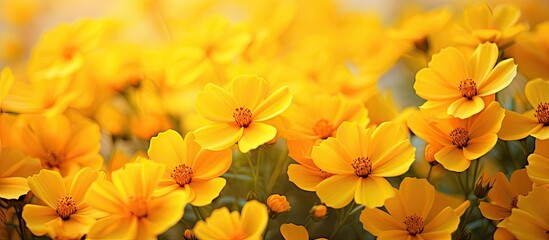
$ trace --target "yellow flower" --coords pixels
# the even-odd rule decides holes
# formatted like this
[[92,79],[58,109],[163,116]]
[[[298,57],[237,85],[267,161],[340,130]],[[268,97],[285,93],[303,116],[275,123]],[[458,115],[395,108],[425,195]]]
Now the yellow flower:
[[487,3],[480,3],[466,7],[464,14],[464,22],[463,27],[466,32],[462,35],[457,35],[455,41],[459,43],[471,46],[475,46],[480,43],[489,42],[496,43],[500,47],[510,43],[517,35],[527,29],[525,24],[517,23],[521,16],[521,13],[519,8],[513,5],[505,4],[496,5],[492,10]]
[[138,163],[130,163],[112,173],[112,182],[105,181],[92,184],[85,200],[92,206],[111,215],[100,219],[90,229],[87,239],[103,239],[107,238],[114,239],[156,239],[156,236],[164,232],[179,221],[183,215],[187,197],[183,192],[176,191],[157,198],[153,196],[154,189],[164,172],[164,166],[144,159]]
[[263,204],[254,200],[246,202],[240,215],[237,211],[231,212],[225,207],[214,210],[210,216],[204,221],[198,221],[193,230],[198,239],[234,240],[259,240],[268,222],[268,218],[267,207]]
[[488,196],[491,202],[481,202],[479,208],[485,217],[492,220],[501,220],[511,215],[512,209],[517,207],[518,197],[527,195],[532,189],[533,182],[529,178],[525,169],[522,169],[514,171],[509,182],[504,174],[500,172],[496,173],[494,187],[489,191]]
[[100,170],[103,164],[103,157],[99,154],[101,133],[99,128],[96,124],[81,116],[77,115],[55,115],[51,116],[36,116],[20,119],[26,123],[21,129],[14,130],[18,133],[18,141],[17,146],[31,156],[40,159],[43,168],[59,171],[62,176],[68,176],[73,174],[82,168],[89,167],[95,170]]
[[311,158],[311,153],[313,146],[317,145],[323,140],[335,136],[336,129],[345,121],[351,122],[356,121],[361,124],[368,125],[369,121],[367,115],[367,111],[361,103],[357,101],[351,101],[340,95],[328,96],[329,95],[313,96],[314,101],[310,99],[304,100],[302,104],[293,104],[284,115],[293,122],[287,131],[289,156],[300,164],[291,164],[288,168],[288,175],[290,180],[300,188],[307,191],[315,191],[316,185],[330,175],[316,166]]
[[40,161],[39,159],[28,157],[18,149],[14,148],[3,148],[0,141],[0,198],[9,199],[16,199],[20,196],[26,194],[29,190],[27,183],[27,177],[39,172],[41,168]]
[[103,217],[104,213],[93,208],[90,205],[84,198],[91,184],[96,181],[101,181],[105,178],[104,173],[94,171],[89,168],[82,168],[73,178],[65,179],[57,172],[44,169],[37,174],[28,178],[28,184],[33,194],[45,203],[45,206],[41,205],[28,204],[23,207],[23,217],[27,223],[27,227],[36,235],[40,236],[46,234],[53,238],[61,238],[78,239],[85,235],[98,218]]
[[[546,21],[535,25],[535,30],[521,34],[517,38],[517,43],[513,45],[505,51],[506,55],[512,56],[520,67],[519,72],[528,79],[541,78],[549,79],[549,56],[546,54],[549,50],[549,46],[546,44],[549,38],[549,21],[545,20]],[[545,9],[540,11],[546,11]]]
[[184,140],[179,133],[173,130],[169,130],[159,134],[151,139],[148,155],[152,161],[166,165],[164,173],[161,177],[155,194],[162,195],[175,191],[180,191],[185,193],[188,197],[189,203],[195,206],[204,206],[210,204],[214,198],[216,198],[226,184],[226,180],[220,176],[228,170],[232,161],[231,151],[228,148],[221,151],[212,151],[203,149],[194,141],[194,137],[192,133],[187,133]]
[[542,140],[536,139],[536,145],[534,153],[528,156],[528,163],[529,163],[526,167],[527,173],[530,178],[536,185],[543,186],[549,186],[549,175],[547,174],[549,171],[549,140]]
[[404,130],[397,124],[390,122],[383,123],[373,131],[357,123],[345,122],[339,127],[335,138],[331,137],[324,141],[318,146],[313,147],[312,157],[315,164],[325,171],[335,175],[325,179],[316,186],[317,196],[328,206],[336,208],[342,208],[354,199],[356,203],[365,205],[370,208],[382,206],[385,200],[394,195],[394,189],[384,177],[391,177],[400,175],[406,172],[414,160],[415,150],[411,145]]
[[460,219],[460,213],[455,213],[451,207],[437,208],[432,207],[438,201],[435,188],[424,179],[409,178],[405,178],[402,182],[399,189],[393,198],[386,199],[384,207],[387,209],[388,213],[376,208],[365,208],[360,215],[360,220],[366,230],[381,239],[450,239],[452,234],[458,227]]
[[549,231],[549,210],[547,207],[547,202],[549,198],[549,188],[541,187],[536,187],[526,196],[519,196],[517,206],[519,207],[513,209],[511,215],[499,224],[498,227],[504,228],[511,232],[517,239],[547,239]]
[[[280,231],[285,240],[310,240],[309,235],[307,229],[303,226],[290,223],[291,224],[282,224],[280,227]],[[316,238],[316,240],[321,240],[327,238]]]
[[0,74],[0,112],[2,112],[2,107],[3,99],[7,96],[11,89],[14,81],[14,77],[12,72],[10,68],[9,67],[5,67]]
[[408,120],[409,127],[416,135],[426,141],[434,149],[438,150],[433,157],[447,169],[452,171],[461,172],[467,169],[470,165],[471,160],[477,159],[491,150],[495,145],[498,138],[497,133],[500,129],[502,120],[504,116],[504,111],[499,105],[499,103],[494,101],[480,113],[470,118],[466,119],[453,118],[447,119],[429,119],[424,112],[418,113]]
[[247,152],[273,139],[276,135],[278,129],[264,122],[275,117],[285,111],[291,103],[292,97],[287,87],[283,87],[270,94],[268,82],[262,78],[257,76],[242,76],[232,80],[232,91],[230,92],[214,84],[207,84],[202,92],[198,94],[198,98],[196,102],[196,109],[203,117],[215,123],[204,126],[194,131],[195,141],[205,149],[214,150],[222,150],[230,147],[234,144],[238,142],[238,146],[241,152]]
[[498,134],[501,139],[506,140],[513,140],[525,138],[529,135],[542,140],[549,139],[549,93],[549,81],[541,79],[535,79],[528,82],[525,87],[525,93],[528,101],[534,109],[528,111],[522,114],[519,114],[508,110],[506,111],[501,130]]
[[284,196],[277,194],[272,194],[274,195],[270,195],[267,199],[267,205],[269,209],[269,212],[274,216],[284,212],[290,211],[291,207],[290,204],[286,198],[286,196]]
[[443,115],[449,115],[464,119],[469,117],[483,110],[488,103],[493,100],[493,95],[510,84],[516,74],[516,66],[512,59],[506,59],[496,64],[498,57],[498,48],[495,44],[489,43],[485,43],[479,45],[470,57],[467,57],[457,49],[452,47],[445,48],[433,56],[428,68],[424,68],[417,73],[414,88],[417,94],[421,97],[427,100],[420,108],[431,111]]

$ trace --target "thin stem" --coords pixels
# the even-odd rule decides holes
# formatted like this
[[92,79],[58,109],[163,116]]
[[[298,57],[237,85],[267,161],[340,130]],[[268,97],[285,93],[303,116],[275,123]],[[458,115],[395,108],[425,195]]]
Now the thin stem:
[[476,196],[475,199],[473,203],[467,210],[465,214],[464,220],[461,222],[460,223],[457,231],[456,232],[458,235],[459,237],[463,232],[467,224],[471,214],[477,206],[479,202],[479,200]]
[[255,168],[251,159],[250,152],[249,152],[245,154],[248,164],[249,165],[251,174],[252,174],[253,184],[254,193],[257,195],[258,189],[258,178],[255,171]]
[[[473,187],[472,185],[471,190],[468,191],[469,194],[474,190],[476,181],[478,179],[476,179],[478,174],[477,171],[478,171],[479,159],[476,159],[475,162],[473,176]],[[469,185],[466,186],[469,187]]]
[[432,174],[433,165],[430,165],[430,167],[426,178],[428,182],[430,182],[431,172]]
[[270,194],[271,193],[275,185],[276,184],[281,172],[284,168],[284,166],[287,160],[287,154],[288,156],[287,150],[283,150],[280,155],[280,156],[277,160],[275,167],[275,168],[271,174],[267,188],[266,194]]
[[263,234],[264,239],[267,239],[267,236],[269,229],[270,226],[272,221],[270,218],[267,223],[267,225],[265,229],[264,236]]
[[[339,220],[334,231],[329,238],[330,239],[334,239],[337,235],[349,216],[350,216],[352,211],[353,213],[356,211],[353,211],[355,204],[355,203],[353,200],[350,205],[349,208],[345,215],[341,216],[340,214],[339,216]],[[338,213],[341,214],[342,211]]]
[[204,220],[204,218],[201,213],[199,208],[196,206],[192,206],[193,211],[198,220]]
[[16,212],[18,218],[19,226],[19,230],[18,232],[22,240],[26,240],[27,238],[27,237],[25,233],[25,224],[24,220],[22,216],[22,209],[16,205],[18,204],[16,202],[13,206]]

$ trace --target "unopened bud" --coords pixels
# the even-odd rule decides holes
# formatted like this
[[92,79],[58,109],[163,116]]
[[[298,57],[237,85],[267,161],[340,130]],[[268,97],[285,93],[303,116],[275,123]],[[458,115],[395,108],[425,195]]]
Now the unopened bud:
[[496,179],[492,180],[488,176],[486,172],[478,179],[474,191],[475,196],[480,199],[485,199],[488,194],[491,189],[492,189]]
[[291,207],[285,196],[282,196],[278,194],[274,194],[270,196],[269,196],[267,200],[267,205],[269,208],[269,212],[272,219],[276,218],[278,215],[284,212],[290,211]]
[[425,153],[425,159],[429,164],[434,166],[434,165],[438,164],[434,156],[441,148],[442,147],[435,146],[432,144],[427,144],[424,151]]
[[327,208],[325,205],[319,204],[321,205],[316,205],[312,207],[310,211],[310,215],[314,220],[319,221],[325,218],[327,214]]
[[197,240],[197,239],[194,233],[191,229],[186,229],[184,232],[184,239],[187,240]]

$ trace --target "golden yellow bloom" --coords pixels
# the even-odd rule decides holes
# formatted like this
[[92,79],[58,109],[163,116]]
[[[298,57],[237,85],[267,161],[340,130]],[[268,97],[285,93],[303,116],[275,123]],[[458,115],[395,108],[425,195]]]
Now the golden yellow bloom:
[[427,100],[420,108],[431,111],[439,115],[449,115],[463,119],[467,118],[483,110],[487,104],[493,100],[493,95],[509,85],[515,76],[517,65],[514,64],[513,59],[506,59],[496,64],[498,57],[498,48],[495,44],[489,43],[479,44],[471,56],[466,56],[454,47],[449,47],[442,50],[437,54],[433,55],[432,59],[429,63],[429,67],[421,70],[416,74],[416,81],[414,85],[414,89],[419,96]]
[[519,207],[513,209],[511,215],[499,224],[498,227],[504,228],[511,232],[517,239],[547,239],[549,232],[549,210],[546,203],[549,198],[549,188],[541,187],[536,187],[526,196],[519,196],[517,206]]
[[21,151],[15,148],[6,148],[2,147],[2,143],[0,141],[0,198],[9,199],[16,199],[20,196],[26,194],[29,190],[27,183],[27,177],[39,172],[41,168],[40,161],[41,160],[27,156]]
[[527,195],[532,189],[533,182],[529,178],[525,169],[522,169],[514,171],[509,182],[504,174],[500,172],[496,173],[494,186],[488,194],[489,202],[481,202],[479,208],[484,216],[489,219],[496,220],[501,220],[511,215],[512,209],[517,207],[518,197]]
[[277,215],[284,212],[290,211],[291,208],[290,204],[286,198],[286,196],[284,196],[277,194],[271,194],[267,199],[267,203],[266,203],[271,213],[276,216]]
[[357,203],[365,205],[369,208],[382,206],[385,200],[394,195],[394,189],[384,177],[398,176],[406,172],[414,160],[415,148],[411,146],[409,139],[403,129],[397,124],[390,122],[382,123],[375,131],[357,123],[345,122],[339,127],[335,138],[331,137],[324,141],[318,146],[313,147],[312,157],[315,164],[325,171],[335,175],[325,179],[317,185],[316,190],[320,200],[328,206],[336,208],[342,208],[353,200]]
[[228,170],[232,161],[232,155],[230,149],[225,149],[221,151],[214,151],[203,149],[194,141],[194,137],[192,133],[187,133],[184,140],[179,133],[173,130],[169,130],[165,132],[159,133],[157,137],[152,138],[148,152],[150,159],[155,162],[163,164],[166,166],[165,170],[159,181],[155,194],[160,195],[176,191],[184,192],[188,197],[189,203],[195,206],[204,206],[210,204],[214,198],[216,198],[226,184],[226,180],[220,176]]
[[461,172],[467,169],[470,165],[471,160],[477,159],[485,154],[495,146],[498,138],[497,133],[500,129],[502,120],[504,116],[504,111],[499,105],[499,103],[494,101],[488,107],[478,114],[470,118],[466,119],[453,118],[447,119],[430,119],[424,112],[418,113],[408,120],[409,127],[414,133],[438,150],[433,157],[447,169],[452,171]]
[[510,4],[498,4],[492,10],[487,3],[482,2],[474,5],[468,6],[464,12],[464,22],[463,26],[465,33],[462,35],[457,34],[455,40],[458,43],[465,44],[471,46],[475,46],[480,43],[489,42],[496,43],[500,47],[510,43],[518,34],[526,30],[527,30],[526,25],[518,22],[521,16],[520,8]]
[[87,236],[90,239],[103,239],[107,238],[116,239],[155,239],[159,235],[175,224],[182,218],[187,197],[183,192],[176,191],[157,198],[153,196],[154,189],[164,172],[164,166],[147,160],[143,159],[137,163],[130,163],[112,173],[112,182],[105,181],[92,184],[87,195],[86,200],[91,206],[110,214],[109,216],[99,219],[90,230]]
[[73,178],[65,179],[57,172],[44,169],[38,174],[28,178],[28,184],[34,195],[44,202],[46,206],[40,205],[28,204],[24,206],[23,215],[29,229],[36,235],[40,236],[46,234],[53,238],[60,238],[77,239],[88,233],[89,230],[98,218],[105,216],[105,214],[91,207],[89,203],[84,198],[92,182],[101,181],[105,178],[104,173],[94,171],[89,168],[82,168]]
[[[549,21],[545,20],[546,21],[535,25],[534,31],[528,32],[521,34],[517,37],[517,43],[513,45],[506,51],[506,55],[512,56],[520,67],[519,72],[528,79],[541,78],[549,79],[549,56],[546,54],[549,50],[549,46],[546,44],[549,38]],[[528,4],[528,1],[524,2]]]
[[247,152],[273,139],[276,135],[278,129],[264,122],[275,117],[285,111],[291,103],[292,97],[287,87],[278,88],[274,93],[269,93],[269,86],[267,81],[260,77],[256,76],[242,76],[232,80],[232,87],[230,92],[214,84],[207,84],[202,92],[198,94],[198,98],[196,102],[196,109],[203,117],[215,123],[204,126],[194,131],[195,141],[205,149],[216,150],[222,150],[230,147],[234,144],[238,142],[238,146],[241,152]]
[[262,239],[262,234],[267,224],[268,218],[267,207],[263,204],[254,200],[251,200],[246,203],[243,208],[241,214],[235,211],[230,213],[226,207],[214,210],[210,216],[204,221],[198,221],[193,229],[198,239],[236,240],[257,240]]
[[388,213],[376,208],[365,208],[360,215],[360,220],[366,230],[381,239],[450,239],[452,234],[458,227],[460,214],[454,212],[452,208],[448,206],[442,209],[432,208],[435,202],[441,200],[436,198],[436,189],[424,179],[409,178],[405,178],[402,182],[399,189],[393,198],[386,199],[384,207],[387,209]]
[[536,145],[534,153],[528,156],[528,163],[529,163],[526,167],[527,173],[530,178],[536,185],[543,186],[549,186],[549,175],[547,174],[549,171],[549,140],[542,140],[536,139]]
[[513,140],[525,138],[529,135],[542,140],[549,139],[549,93],[549,81],[542,79],[535,79],[528,82],[525,87],[525,93],[528,100],[533,109],[529,110],[522,114],[519,114],[508,110],[506,111],[501,130],[498,134],[501,139],[506,140]]
[[83,117],[78,115],[54,115],[52,116],[31,116],[20,120],[26,123],[21,129],[17,129],[18,147],[31,156],[40,159],[43,168],[59,171],[64,176],[68,176],[74,174],[82,168],[89,167],[95,170],[100,170],[103,164],[103,157],[99,154],[100,146],[100,138],[101,136],[98,125]]

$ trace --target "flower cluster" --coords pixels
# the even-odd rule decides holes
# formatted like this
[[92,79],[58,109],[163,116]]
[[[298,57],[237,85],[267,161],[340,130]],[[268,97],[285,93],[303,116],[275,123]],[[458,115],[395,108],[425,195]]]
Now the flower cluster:
[[[61,1],[1,0],[0,13],[0,239],[233,239],[545,239],[549,238],[549,57],[549,4],[539,0],[519,0],[461,3],[453,2],[421,8],[403,3],[386,14],[349,1],[323,0],[313,2],[285,0],[230,1],[121,0],[100,6],[89,0]],[[67,13],[56,9],[75,9]]]

